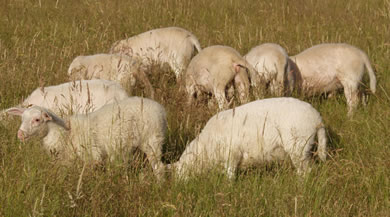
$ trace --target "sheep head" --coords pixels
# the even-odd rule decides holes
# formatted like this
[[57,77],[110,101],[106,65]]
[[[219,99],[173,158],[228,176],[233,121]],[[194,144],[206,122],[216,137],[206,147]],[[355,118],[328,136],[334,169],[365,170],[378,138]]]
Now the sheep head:
[[47,110],[37,106],[35,106],[28,108],[22,108],[14,107],[6,110],[7,113],[11,115],[22,116],[22,122],[19,128],[17,135],[20,140],[23,141],[27,140],[34,136],[44,137],[48,132],[48,127],[47,123],[53,120],[53,118]]

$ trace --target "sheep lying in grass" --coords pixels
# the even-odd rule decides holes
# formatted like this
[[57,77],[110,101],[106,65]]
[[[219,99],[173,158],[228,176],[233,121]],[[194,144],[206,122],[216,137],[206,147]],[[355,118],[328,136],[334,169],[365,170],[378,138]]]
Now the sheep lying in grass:
[[359,102],[359,85],[362,81],[364,70],[366,67],[370,80],[370,88],[372,93],[375,93],[376,89],[376,78],[367,55],[362,50],[350,45],[342,43],[336,43],[332,44],[320,44],[312,47],[290,58],[298,65],[303,81],[302,88],[305,93],[309,95],[334,92],[338,89],[344,88],[344,92],[348,106],[348,115],[352,115]]
[[169,27],[165,28],[161,28],[148,31],[124,40],[118,41],[114,43],[109,53],[116,53],[125,54],[131,56],[137,56],[142,58],[145,65],[148,65],[154,62],[162,64],[164,63],[168,63],[178,79],[180,77],[186,68],[195,52],[195,48],[199,52],[201,51],[201,47],[197,38],[190,32],[184,29],[176,27]]
[[[300,80],[300,73],[296,74],[294,70],[291,69],[290,65],[291,61],[290,61],[287,53],[284,48],[277,44],[271,43],[266,43],[255,47],[250,50],[244,57],[257,71],[259,74],[259,76],[263,78],[265,82],[269,83],[269,86],[271,94],[281,96],[285,94],[290,94],[294,89],[296,85]],[[257,86],[259,84],[252,83],[253,86]]]
[[[40,87],[34,90],[23,102],[20,106],[23,107],[28,107],[32,105],[41,106],[60,114],[72,114],[87,113],[96,110],[105,105],[128,97],[126,92],[117,82],[104,80],[83,80],[81,81],[75,81],[53,86],[44,87]],[[3,109],[0,116],[2,121],[6,117],[6,113]]]
[[140,59],[133,57],[133,58],[126,56],[122,55],[110,54],[95,54],[97,55],[83,56],[79,56],[74,59],[70,65],[68,71],[68,75],[73,79],[79,80],[80,79],[98,79],[113,80],[119,82],[123,86],[127,86],[128,81],[131,87],[135,87],[136,80],[140,80],[150,92],[151,98],[155,97],[154,96],[154,91],[152,86],[150,82],[145,73],[145,70]]
[[123,153],[128,153],[133,149],[137,147],[146,154],[155,174],[160,178],[163,176],[164,166],[161,161],[162,146],[167,128],[166,114],[164,108],[156,102],[145,98],[131,97],[116,103],[109,104],[92,113],[76,115],[71,116],[64,120],[45,108],[37,106],[26,108],[19,108],[15,107],[7,110],[8,114],[22,116],[22,122],[17,134],[20,140],[26,140],[32,137],[38,137],[42,139],[44,148],[52,153],[55,152],[63,159],[72,159],[77,156],[84,160],[100,161],[105,158],[112,160],[114,156]]
[[318,156],[323,162],[326,158],[326,151],[327,139],[325,129],[320,114],[309,104],[294,98],[271,98],[269,99],[259,100],[228,110],[223,111],[215,115],[209,120],[204,128],[201,132],[187,147],[178,162],[168,166],[180,177],[184,178],[188,176],[191,171],[197,173],[205,169],[209,169],[218,165],[223,166],[229,178],[234,177],[238,167],[245,167],[264,162],[291,158],[293,164],[297,169],[298,174],[304,174],[310,171],[309,164],[316,135],[318,138]]
[[239,93],[240,102],[248,102],[250,82],[249,81],[248,74],[255,70],[235,49],[225,46],[216,45],[205,48],[192,59],[188,67],[185,75],[186,89],[189,99],[190,104],[196,96],[199,96],[202,92],[211,93],[214,95],[217,100],[219,108],[223,109],[228,107],[226,95],[226,91],[233,82]]

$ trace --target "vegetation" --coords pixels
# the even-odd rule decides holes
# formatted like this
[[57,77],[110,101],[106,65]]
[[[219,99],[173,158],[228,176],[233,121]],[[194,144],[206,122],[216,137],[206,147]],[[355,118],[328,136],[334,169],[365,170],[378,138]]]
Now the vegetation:
[[[357,46],[367,53],[376,70],[378,84],[377,93],[370,96],[367,106],[360,105],[353,119],[346,118],[347,108],[343,94],[326,100],[322,97],[303,98],[320,111],[326,124],[330,143],[330,157],[326,163],[313,163],[313,172],[304,179],[298,179],[290,162],[273,165],[263,165],[242,171],[236,180],[230,181],[220,173],[210,173],[191,178],[188,182],[180,182],[170,179],[162,183],[157,182],[148,166],[139,158],[132,160],[107,163],[100,167],[85,165],[78,161],[70,166],[62,166],[49,154],[43,151],[39,141],[21,142],[15,137],[20,121],[17,117],[0,124],[0,216],[390,216],[390,25],[390,0],[291,1],[285,0],[266,1],[244,0],[199,0],[195,1],[175,0],[80,0],[2,0],[0,6],[0,108],[7,108],[17,104],[38,86],[59,84],[67,81],[67,68],[75,56],[108,52],[112,42],[155,28],[171,26],[180,26],[194,33],[200,40],[202,47],[218,44],[232,46],[244,55],[253,47],[261,43],[272,42],[282,45],[292,56],[313,45],[326,42],[344,42]],[[152,70],[151,80],[156,90],[156,100],[165,106],[168,113],[169,129],[167,142],[164,148],[166,162],[172,162],[178,159],[186,144],[196,136],[216,110],[201,101],[197,106],[187,107],[185,95],[176,83],[172,72],[157,67]],[[135,95],[143,95],[143,86],[131,91]]]

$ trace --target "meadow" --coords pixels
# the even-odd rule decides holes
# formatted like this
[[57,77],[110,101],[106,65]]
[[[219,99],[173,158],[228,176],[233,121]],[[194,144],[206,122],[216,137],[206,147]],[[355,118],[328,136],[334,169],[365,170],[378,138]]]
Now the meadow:
[[[264,1],[248,0],[130,0],[1,0],[0,5],[0,108],[4,109],[17,104],[38,86],[59,84],[68,81],[67,68],[75,56],[106,53],[114,42],[158,27],[177,26],[187,29],[196,35],[203,47],[219,44],[233,47],[243,55],[256,45],[268,42],[278,43],[288,51],[289,55],[294,55],[316,44],[330,42],[344,42],[358,47],[367,53],[376,72],[378,83],[376,93],[370,95],[366,106],[360,105],[352,119],[347,117],[347,107],[343,93],[329,99],[319,96],[301,99],[311,103],[321,114],[326,125],[329,142],[329,157],[325,163],[313,163],[313,171],[302,180],[298,178],[292,165],[287,161],[279,164],[263,165],[241,171],[236,180],[230,181],[222,174],[215,172],[192,177],[185,183],[169,178],[161,184],[154,178],[150,167],[135,153],[131,161],[121,160],[106,163],[101,167],[90,166],[76,160],[71,166],[63,166],[41,148],[39,141],[20,142],[15,135],[20,123],[19,117],[0,124],[0,216],[390,216],[390,4],[390,0],[324,0],[320,1],[306,0],[289,1],[285,0]],[[168,114],[169,129],[164,150],[164,161],[168,163],[176,161],[187,144],[196,136],[216,110],[201,101],[195,106],[187,106],[185,94],[176,83],[172,72],[164,68],[154,67],[149,77],[156,91],[155,100],[164,105]],[[145,95],[144,87],[139,84],[137,89],[129,90],[133,95]],[[368,76],[364,75],[363,90],[368,89]]]

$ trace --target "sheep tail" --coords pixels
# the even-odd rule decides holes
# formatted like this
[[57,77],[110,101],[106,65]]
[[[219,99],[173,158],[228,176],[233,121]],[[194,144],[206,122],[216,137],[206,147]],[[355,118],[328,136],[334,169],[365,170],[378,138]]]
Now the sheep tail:
[[196,49],[198,53],[202,50],[201,46],[198,40],[195,36],[191,36],[193,37],[190,37],[190,39],[193,45]]
[[376,91],[376,84],[377,82],[375,74],[371,64],[368,57],[365,53],[362,53],[363,60],[369,76],[370,80],[370,89],[372,93],[375,93]]
[[322,126],[322,127],[318,129],[317,133],[318,143],[318,147],[317,149],[318,155],[321,160],[321,161],[325,161],[327,156],[326,149],[327,143],[327,139],[326,134],[325,127]]

